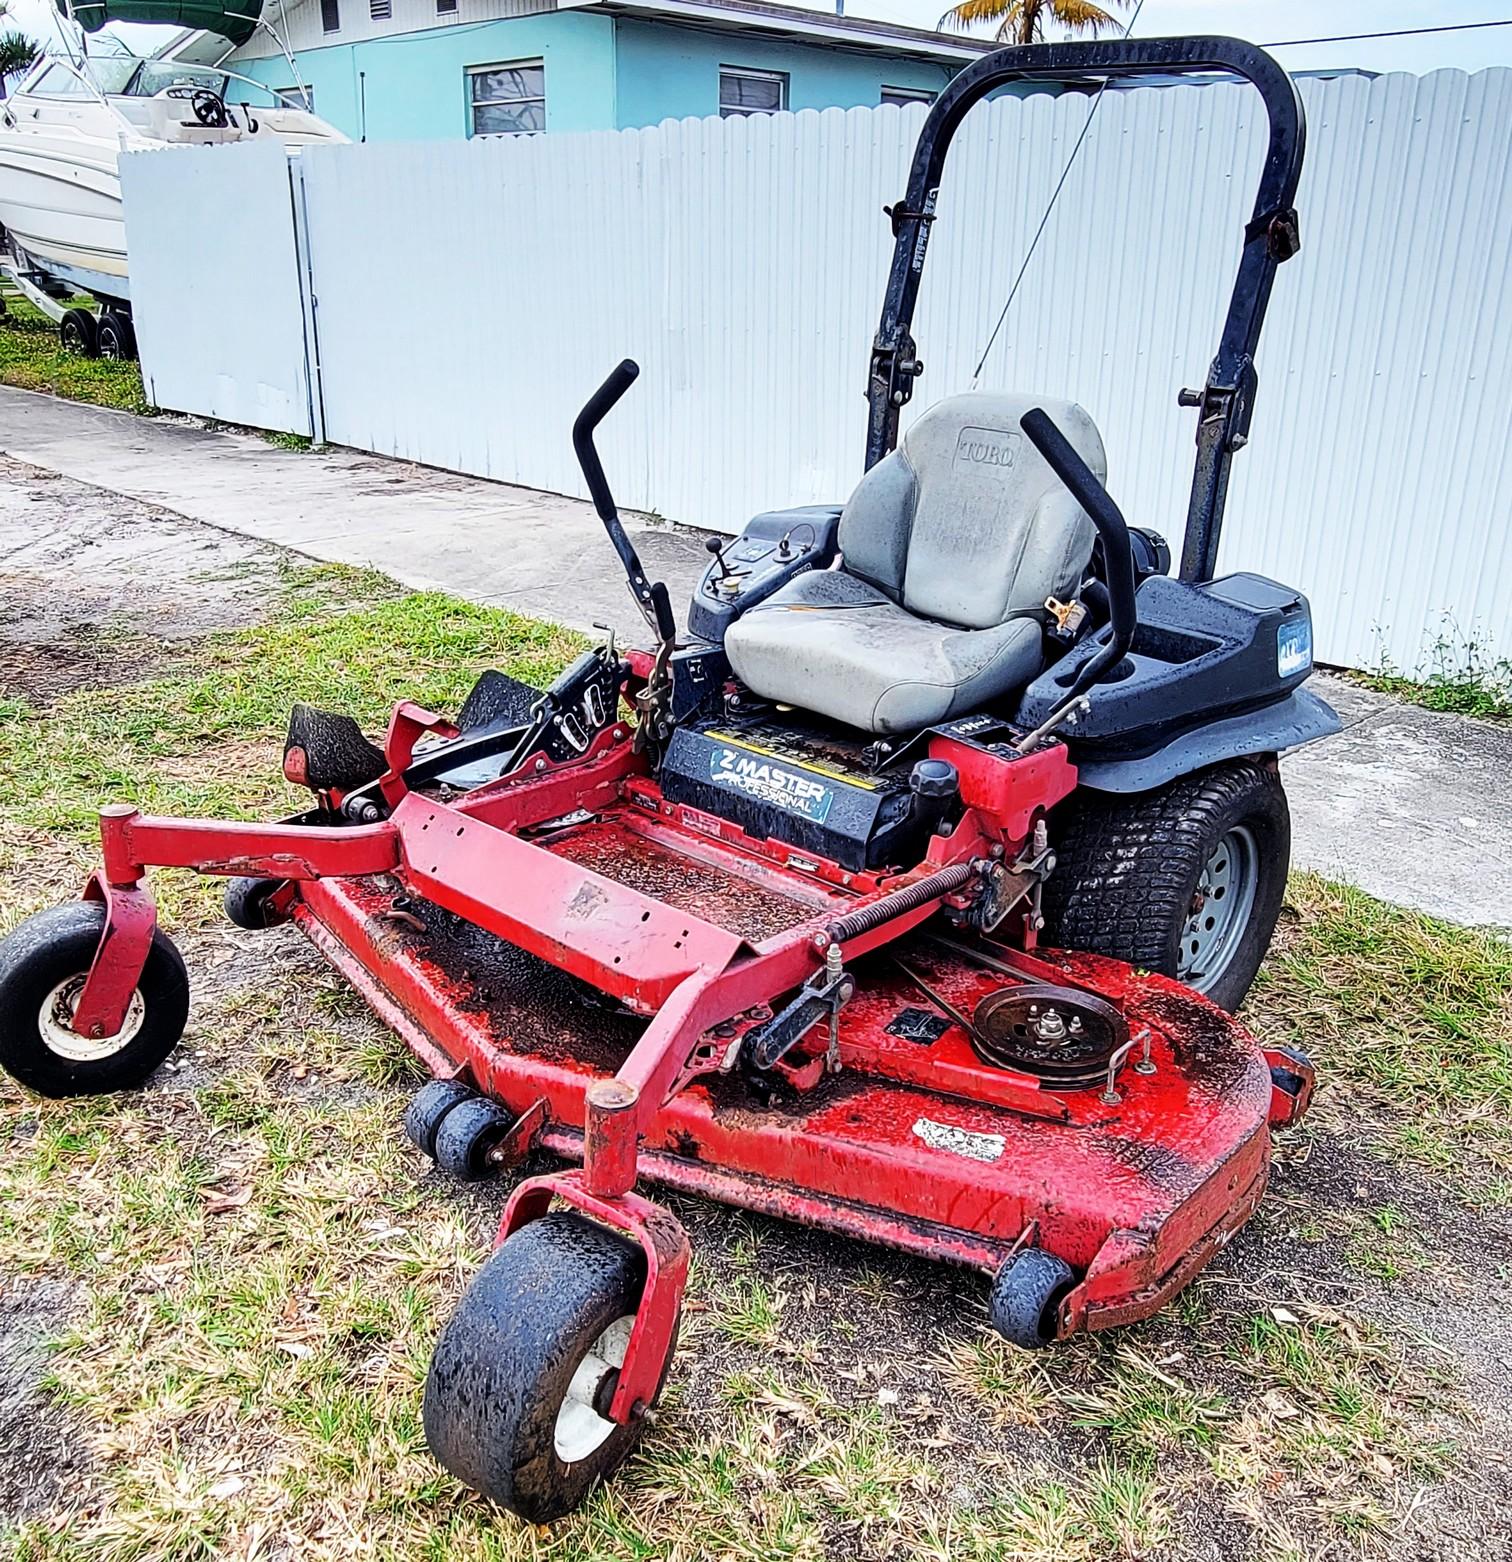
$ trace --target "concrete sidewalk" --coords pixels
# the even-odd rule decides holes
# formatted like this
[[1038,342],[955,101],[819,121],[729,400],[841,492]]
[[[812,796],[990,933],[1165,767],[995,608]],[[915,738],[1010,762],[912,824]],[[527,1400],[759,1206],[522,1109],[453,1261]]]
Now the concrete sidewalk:
[[[398,579],[587,628],[605,622],[638,639],[643,627],[596,515],[579,501],[341,450],[317,453],[284,451],[251,434],[205,431],[174,422],[146,420],[0,386],[0,449],[17,459],[232,532],[284,545],[316,558],[380,568]],[[1284,761],[1294,814],[1294,862],[1355,883],[1374,895],[1454,920],[1512,928],[1512,728],[1437,715],[1333,678],[1319,677],[1312,686],[1336,705],[1346,724],[1343,732]],[[707,558],[699,534],[626,517],[649,574],[667,581],[679,614]]]

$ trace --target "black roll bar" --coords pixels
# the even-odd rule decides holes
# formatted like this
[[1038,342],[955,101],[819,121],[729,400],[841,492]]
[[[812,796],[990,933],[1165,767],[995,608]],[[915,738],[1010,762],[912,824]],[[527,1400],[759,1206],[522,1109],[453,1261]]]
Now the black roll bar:
[[1219,346],[1202,392],[1181,392],[1180,404],[1200,408],[1196,460],[1180,570],[1182,580],[1205,582],[1214,574],[1233,453],[1246,443],[1257,383],[1253,359],[1277,267],[1296,253],[1300,243],[1294,201],[1305,149],[1305,119],[1296,88],[1281,66],[1260,48],[1238,39],[1213,36],[1024,46],[994,51],[957,75],[932,106],[916,145],[904,200],[888,209],[896,242],[870,368],[866,468],[870,468],[896,447],[900,412],[922,367],[910,330],[946,154],[965,113],[991,91],[1014,80],[1123,77],[1148,73],[1189,74],[1223,71],[1248,80],[1260,93],[1269,117],[1269,142]]

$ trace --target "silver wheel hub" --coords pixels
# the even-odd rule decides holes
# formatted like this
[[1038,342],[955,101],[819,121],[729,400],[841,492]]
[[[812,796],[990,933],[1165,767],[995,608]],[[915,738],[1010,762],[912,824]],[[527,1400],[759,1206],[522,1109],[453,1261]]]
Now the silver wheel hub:
[[145,1003],[140,990],[133,992],[122,1027],[114,1036],[94,1037],[81,1034],[73,1029],[73,1019],[89,973],[80,973],[61,982],[46,996],[38,1015],[39,1034],[46,1047],[57,1056],[74,1063],[88,1063],[108,1058],[126,1047],[139,1033],[145,1020]]
[[566,1465],[579,1462],[598,1450],[620,1425],[600,1414],[597,1405],[601,1386],[608,1375],[619,1370],[623,1364],[634,1323],[634,1314],[623,1317],[610,1324],[593,1343],[577,1366],[557,1415],[554,1431],[554,1444],[557,1455]]
[[1177,965],[1177,977],[1198,991],[1209,992],[1232,963],[1251,920],[1259,878],[1259,851],[1255,836],[1247,825],[1234,825],[1219,839],[1202,868],[1188,917],[1182,929]]

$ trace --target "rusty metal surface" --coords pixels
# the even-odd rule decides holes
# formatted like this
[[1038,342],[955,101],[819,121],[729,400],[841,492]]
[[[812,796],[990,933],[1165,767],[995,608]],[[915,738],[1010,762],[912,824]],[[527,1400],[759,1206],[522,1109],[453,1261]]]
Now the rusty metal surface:
[[548,843],[552,853],[683,910],[689,911],[727,928],[753,943],[785,931],[815,914],[813,907],[741,876],[698,861],[610,821],[602,820],[565,832]]

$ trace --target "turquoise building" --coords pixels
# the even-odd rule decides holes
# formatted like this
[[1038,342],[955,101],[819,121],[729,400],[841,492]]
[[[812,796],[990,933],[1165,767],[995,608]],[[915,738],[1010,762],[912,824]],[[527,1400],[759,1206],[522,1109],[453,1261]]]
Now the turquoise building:
[[[274,87],[306,89],[316,112],[356,140],[404,140],[639,127],[679,118],[929,101],[961,67],[992,47],[980,40],[752,0],[332,0],[286,0],[283,22],[298,70],[261,34],[226,58],[229,68]],[[180,57],[215,58],[226,46],[203,37]]]

